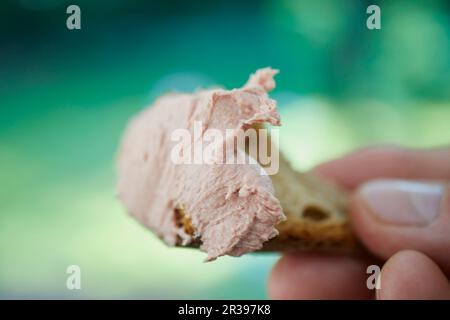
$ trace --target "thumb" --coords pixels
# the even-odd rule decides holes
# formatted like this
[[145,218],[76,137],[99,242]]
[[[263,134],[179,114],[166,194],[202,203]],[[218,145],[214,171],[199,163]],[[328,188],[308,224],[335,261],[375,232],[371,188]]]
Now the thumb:
[[444,271],[450,274],[450,199],[449,184],[437,182],[430,182],[385,179],[369,181],[362,185],[353,196],[350,213],[353,226],[359,237],[369,250],[379,257],[387,259],[398,251],[409,249],[420,251],[427,255],[439,264]]

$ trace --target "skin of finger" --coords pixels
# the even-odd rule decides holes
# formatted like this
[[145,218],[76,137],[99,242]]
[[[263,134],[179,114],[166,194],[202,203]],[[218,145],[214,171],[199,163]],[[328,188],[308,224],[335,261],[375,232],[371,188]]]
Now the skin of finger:
[[427,226],[400,226],[391,224],[387,224],[379,220],[370,210],[363,199],[357,193],[353,196],[350,207],[350,220],[353,228],[358,237],[369,250],[371,252],[382,259],[387,259],[400,250],[413,249],[425,253],[438,263],[441,268],[448,274],[450,274],[450,256],[449,252],[450,244],[450,198],[448,190],[446,195],[442,200],[442,212],[438,215],[437,219]]
[[362,183],[375,178],[426,179],[450,179],[450,148],[427,150],[419,150],[409,149],[393,146],[378,146],[360,150],[343,157],[320,165],[313,169],[315,173],[333,181],[346,189],[353,190]]
[[299,254],[295,255],[289,254],[282,257],[273,268],[268,280],[268,294],[270,298],[275,299],[366,299],[374,298],[374,293],[367,289],[366,283],[368,275],[366,273],[367,263],[356,258],[335,256],[326,256],[307,254]]
[[388,260],[383,267],[381,273],[381,288],[377,292],[377,299],[385,300],[400,299],[450,299],[450,285],[446,277],[437,265],[428,257],[420,252],[409,250],[405,250],[397,253]]

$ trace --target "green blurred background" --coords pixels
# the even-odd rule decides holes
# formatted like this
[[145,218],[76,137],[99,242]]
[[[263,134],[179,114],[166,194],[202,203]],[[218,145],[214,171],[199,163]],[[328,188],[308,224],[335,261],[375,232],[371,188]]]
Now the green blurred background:
[[[366,28],[366,8],[372,1],[351,0],[183,1],[112,0],[108,1],[8,0],[0,4],[0,298],[266,298],[266,276],[277,258],[276,254],[248,255],[239,259],[224,257],[212,263],[203,263],[204,254],[192,250],[168,248],[127,216],[114,196],[114,159],[118,141],[128,118],[167,90],[188,90],[219,84],[230,88],[242,85],[250,73],[260,67],[270,66],[281,69],[273,97],[278,100],[283,126],[280,132],[281,147],[297,168],[303,169],[363,146],[376,143],[393,143],[416,147],[430,147],[448,144],[450,140],[450,4],[446,1],[376,1],[382,12],[382,29],[371,31]],[[81,9],[82,30],[70,31],[66,28],[66,6],[77,3]],[[81,266],[82,291],[66,290],[66,267],[73,264]]]

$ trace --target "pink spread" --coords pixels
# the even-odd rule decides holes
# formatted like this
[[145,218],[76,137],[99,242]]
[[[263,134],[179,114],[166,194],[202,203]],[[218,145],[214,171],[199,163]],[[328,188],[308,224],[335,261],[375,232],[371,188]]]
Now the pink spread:
[[[187,245],[194,241],[200,241],[202,250],[207,252],[208,261],[223,255],[239,256],[245,253],[260,249],[264,242],[279,234],[274,226],[285,218],[280,205],[274,194],[274,190],[269,176],[260,174],[261,167],[257,164],[176,164],[171,159],[171,151],[176,143],[171,140],[171,134],[177,129],[193,130],[194,122],[201,121],[203,130],[214,128],[224,132],[228,129],[244,129],[254,124],[261,123],[280,124],[275,101],[269,98],[267,92],[276,87],[273,77],[278,71],[266,68],[257,71],[242,88],[234,89],[229,91],[221,89],[199,91],[193,94],[169,94],[160,98],[150,107],[144,110],[131,121],[125,133],[119,153],[118,162],[118,196],[130,214],[164,240],[168,245]],[[190,219],[195,235],[189,235],[176,222],[176,208],[181,206]]]

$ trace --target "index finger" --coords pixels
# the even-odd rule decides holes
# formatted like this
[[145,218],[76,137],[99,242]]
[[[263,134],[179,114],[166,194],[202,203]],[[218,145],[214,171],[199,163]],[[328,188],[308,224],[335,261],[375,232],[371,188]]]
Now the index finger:
[[312,170],[319,175],[329,179],[347,189],[352,190],[364,182],[377,178],[423,179],[450,179],[450,148],[433,149],[429,150],[408,149],[394,146],[379,146],[360,150],[343,157],[320,165]]

